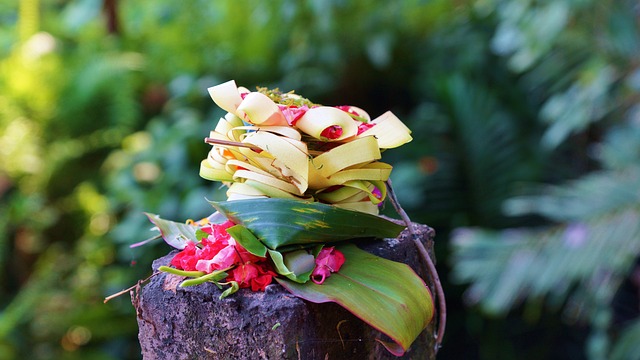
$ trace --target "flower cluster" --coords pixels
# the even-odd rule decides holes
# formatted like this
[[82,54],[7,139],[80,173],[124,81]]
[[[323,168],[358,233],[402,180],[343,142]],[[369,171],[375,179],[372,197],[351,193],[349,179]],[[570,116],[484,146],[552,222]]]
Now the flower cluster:
[[[183,249],[172,258],[171,263],[177,270],[192,271],[204,274],[221,273],[225,277],[217,283],[232,284],[237,284],[237,288],[249,288],[253,291],[264,291],[267,285],[271,284],[274,278],[278,276],[267,257],[256,256],[245,249],[226,230],[235,225],[232,221],[227,221],[221,224],[212,224],[206,222],[199,227],[201,238],[198,244],[190,240]],[[329,247],[321,250],[315,259],[315,264],[311,276],[312,281],[321,285],[333,272],[337,272],[345,261],[344,255],[333,247]]]
[[208,274],[218,271],[229,271],[225,281],[229,283],[236,282],[239,288],[250,288],[254,291],[263,291],[272,281],[276,275],[266,257],[259,257],[250,253],[239,244],[225,230],[235,225],[230,221],[220,224],[208,224],[199,228],[205,235],[198,244],[189,241],[184,249],[173,257],[171,263],[175,268],[186,271],[197,271]]

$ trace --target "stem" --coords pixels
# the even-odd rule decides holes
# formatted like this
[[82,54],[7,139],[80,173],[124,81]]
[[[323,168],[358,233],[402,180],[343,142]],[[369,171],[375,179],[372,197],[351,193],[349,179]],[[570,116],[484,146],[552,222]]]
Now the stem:
[[[259,147],[251,144],[239,142],[209,138],[208,137],[204,139],[205,143],[213,145],[221,145],[226,146],[243,147],[248,148],[252,150],[260,152],[264,150]],[[308,150],[309,155],[315,156],[319,155],[323,153],[322,151]]]
[[413,241],[417,248],[425,265],[426,265],[428,273],[433,280],[438,301],[438,311],[439,315],[438,320],[438,326],[436,338],[435,351],[436,355],[441,346],[444,335],[446,324],[446,302],[444,292],[435,266],[425,247],[419,239],[413,227],[413,224],[405,211],[400,205],[394,191],[393,190],[391,181],[390,179],[386,181],[389,198],[396,211],[401,217],[412,236]]
[[161,273],[158,271],[156,272],[155,272],[145,279],[144,280],[140,280],[134,285],[117,293],[111,295],[105,298],[103,302],[106,303],[114,298],[129,292],[131,291],[142,284],[148,281],[155,276]]
[[206,275],[207,274],[201,271],[186,271],[177,269],[167,266],[161,266],[157,269],[160,271],[170,273],[178,276],[191,277],[200,277],[204,275]]
[[254,145],[246,143],[237,142],[225,140],[222,140],[210,138],[206,137],[204,140],[205,143],[215,145],[222,145],[238,147],[243,147],[248,148],[252,150],[258,151],[262,151],[262,149]]
[[162,238],[162,235],[160,234],[157,235],[150,238],[137,243],[132,244],[128,247],[133,248],[138,247],[146,244],[152,241],[157,240]]
[[243,259],[243,258],[241,254],[235,245],[234,247],[233,245],[233,248],[235,252],[238,256],[243,264],[247,262]]
[[204,283],[209,281],[216,282],[223,279],[229,275],[225,271],[221,270],[218,270],[213,272],[196,278],[185,280],[178,286],[185,287],[197,285]]

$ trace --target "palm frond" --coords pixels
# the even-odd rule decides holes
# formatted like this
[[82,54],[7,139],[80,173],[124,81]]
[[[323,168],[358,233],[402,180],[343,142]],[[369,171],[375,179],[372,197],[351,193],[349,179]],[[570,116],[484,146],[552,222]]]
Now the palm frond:
[[640,359],[640,342],[637,340],[640,339],[640,318],[626,327],[618,340],[612,350],[610,360],[636,360]]
[[[531,166],[532,162],[526,150],[527,143],[519,140],[524,124],[513,117],[510,112],[502,107],[493,92],[461,76],[453,76],[444,82],[439,94],[439,101],[443,106],[441,111],[449,120],[449,136],[451,140],[444,148],[450,156],[441,156],[442,164],[439,171],[427,179],[427,193],[436,196],[443,193],[458,194],[463,197],[464,210],[468,212],[472,223],[480,223],[498,225],[500,217],[500,205],[513,189],[515,183],[525,177],[524,165]],[[450,181],[456,178],[460,181]]]
[[524,196],[512,198],[505,203],[505,211],[510,215],[515,216],[529,214],[535,214],[543,216],[555,221],[575,222],[588,220],[599,217],[640,204],[640,194],[637,190],[640,186],[640,166],[631,166],[617,171],[601,171],[587,175],[577,180],[561,186],[550,186],[542,188],[535,192],[543,195]]
[[586,289],[585,298],[575,300],[586,305],[596,298],[606,302],[610,301],[617,287],[628,271],[640,250],[640,206],[636,206],[598,216],[582,222],[575,222],[539,230],[511,230],[500,232],[460,230],[453,235],[453,260],[456,265],[453,275],[454,279],[461,282],[473,282],[468,294],[470,302],[479,303],[487,310],[494,313],[504,313],[525,297],[538,298],[549,297],[555,305],[562,304],[575,284]]

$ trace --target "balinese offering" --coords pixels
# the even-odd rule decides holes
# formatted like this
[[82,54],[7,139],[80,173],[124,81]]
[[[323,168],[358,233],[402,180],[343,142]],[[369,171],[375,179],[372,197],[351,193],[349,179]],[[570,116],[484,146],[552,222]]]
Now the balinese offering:
[[291,92],[260,88],[250,91],[230,81],[208,89],[213,101],[226,112],[204,141],[213,146],[200,166],[200,175],[206,179],[220,182],[227,187],[227,201],[211,202],[216,211],[209,218],[181,223],[162,219],[156,215],[147,214],[166,242],[180,251],[172,258],[171,266],[163,266],[159,270],[185,277],[181,287],[211,282],[220,288],[220,301],[244,288],[254,291],[264,291],[267,286],[278,283],[294,295],[315,303],[335,302],[389,337],[393,342],[379,341],[393,354],[402,355],[432,319],[434,309],[431,293],[421,278],[407,265],[377,257],[356,247],[349,240],[367,238],[371,240],[396,237],[405,227],[377,215],[387,195],[387,183],[393,166],[380,161],[382,150],[398,147],[412,140],[410,130],[390,111],[373,119],[363,110],[354,106],[322,106]]

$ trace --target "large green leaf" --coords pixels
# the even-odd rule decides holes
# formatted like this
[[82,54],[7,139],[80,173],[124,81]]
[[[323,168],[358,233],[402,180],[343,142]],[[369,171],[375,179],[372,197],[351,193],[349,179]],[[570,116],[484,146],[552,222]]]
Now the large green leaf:
[[226,230],[228,234],[234,238],[238,243],[250,253],[257,256],[265,257],[267,252],[267,248],[246,228],[240,225],[236,225],[231,227]]
[[188,241],[198,242],[196,235],[197,227],[190,225],[162,219],[157,215],[146,213],[145,214],[149,219],[158,229],[160,231],[163,238],[169,245],[180,250],[186,246]]
[[286,199],[269,198],[264,199],[241,200],[221,202],[210,202],[214,207],[232,221],[247,228],[270,249],[278,249],[284,246],[302,244],[325,243],[357,238],[372,237],[378,238],[395,237],[405,228],[381,217],[355,211],[351,211],[320,203]]
[[294,295],[315,303],[334,302],[340,305],[370,325],[388,336],[394,341],[396,346],[384,345],[395,355],[402,355],[429,323],[434,313],[434,306],[431,293],[419,276],[407,265],[378,257],[349,244],[336,247],[345,255],[346,260],[339,272],[333,274],[321,285],[310,282],[301,284],[281,278],[275,279]]

